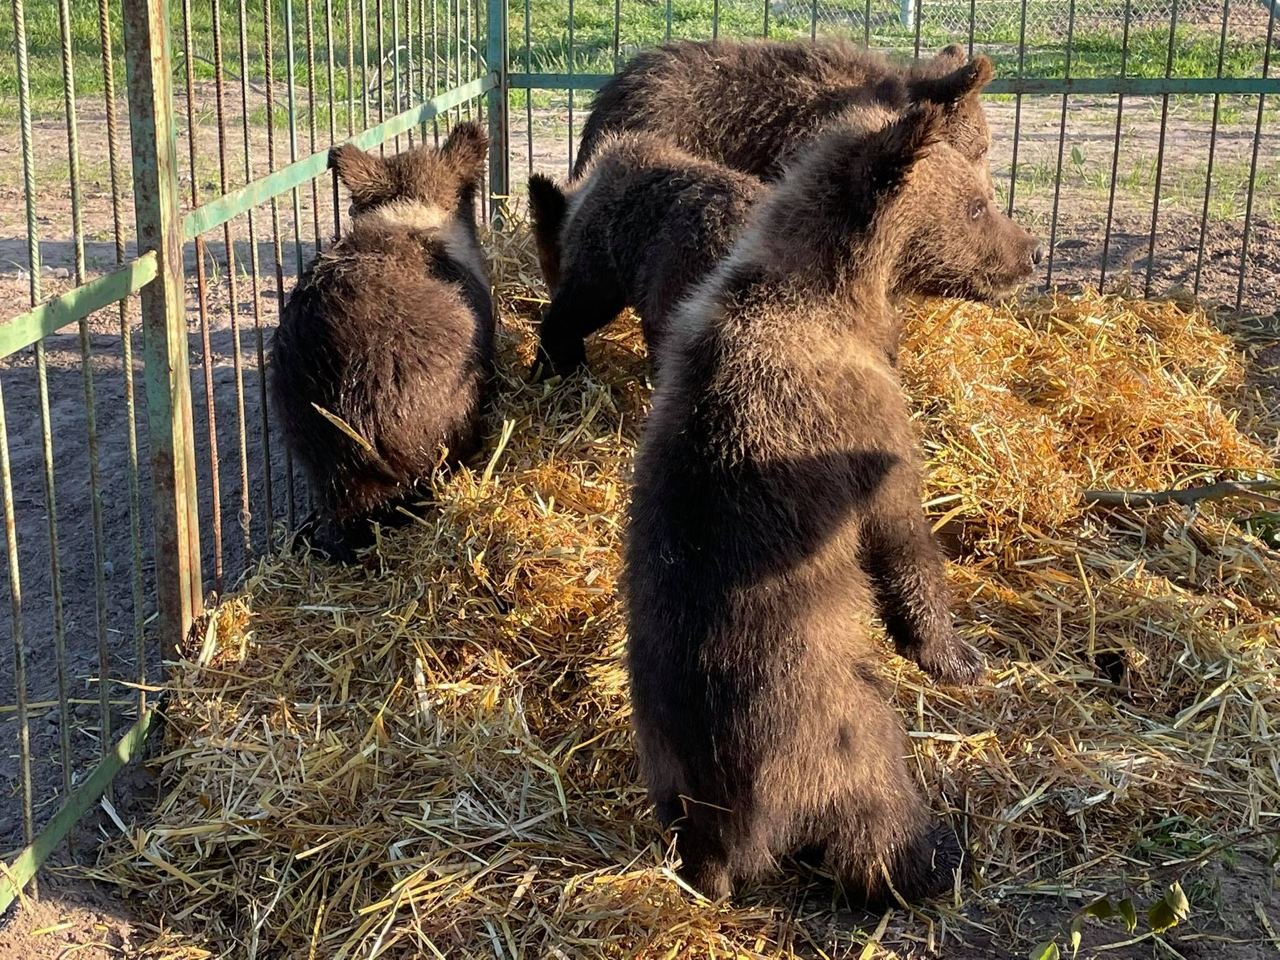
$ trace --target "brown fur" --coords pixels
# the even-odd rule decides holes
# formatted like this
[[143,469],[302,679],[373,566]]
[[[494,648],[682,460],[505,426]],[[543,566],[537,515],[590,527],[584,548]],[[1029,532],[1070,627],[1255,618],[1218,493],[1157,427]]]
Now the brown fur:
[[913,109],[873,133],[833,127],[758,206],[732,252],[681,308],[637,459],[623,578],[629,621],[628,661],[640,761],[660,820],[675,827],[685,877],[713,897],[769,870],[788,853],[820,850],[851,896],[880,900],[890,896],[882,870],[907,899],[936,894],[949,887],[962,852],[951,828],[933,821],[913,782],[903,730],[876,677],[869,621],[878,613],[896,647],[941,681],[970,682],[982,674],[981,657],[954,635],[941,558],[921,507],[919,459],[905,399],[891,362],[899,334],[892,296],[914,292],[989,297],[1030,275],[1035,241],[997,210],[969,161],[940,139],[944,115],[932,106]]
[[752,205],[765,189],[758,179],[692,156],[651,134],[623,134],[604,143],[589,170],[564,193],[546,178],[535,174],[530,181],[530,200],[539,253],[553,299],[541,322],[537,364],[547,373],[566,374],[585,361],[583,338],[610,323],[625,306],[637,308],[651,361],[655,362],[672,314],[681,298],[727,253]]
[[[368,519],[390,519],[395,502],[432,473],[446,447],[451,462],[470,455],[480,445],[485,387],[492,365],[494,322],[487,277],[476,236],[475,197],[488,141],[478,125],[459,124],[440,150],[422,147],[384,159],[345,144],[330,151],[331,164],[351,193],[354,216],[346,236],[310,264],[285,306],[273,346],[270,384],[272,401],[288,445],[309,478],[323,528],[316,544],[341,560],[369,538]],[[317,406],[342,420],[368,443],[359,443],[316,410]]]
[[910,102],[932,102],[944,107],[943,137],[969,159],[990,187],[987,154],[991,139],[979,95],[994,75],[991,61],[982,55],[967,63],[963,51],[953,44],[931,59],[904,66],[843,41],[806,42],[770,41],[677,41],[638,54],[598,92],[584,130],[573,174],[576,179],[591,161],[604,135],[625,130],[653,132],[693,154],[767,180],[775,180],[798,147],[847,111],[871,101],[892,109],[902,109]]

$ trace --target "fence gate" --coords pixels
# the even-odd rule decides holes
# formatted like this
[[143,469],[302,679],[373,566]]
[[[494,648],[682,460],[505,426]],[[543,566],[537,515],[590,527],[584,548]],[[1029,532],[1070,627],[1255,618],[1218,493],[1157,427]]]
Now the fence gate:
[[[1272,313],[1280,260],[1280,165],[1276,142],[1280,80],[1271,75],[1279,4],[1272,0],[509,0],[136,0],[10,2],[2,27],[15,61],[0,81],[3,140],[0,277],[16,307],[0,325],[0,469],[12,656],[0,658],[0,689],[15,691],[12,704],[0,704],[0,912],[35,878],[142,745],[153,722],[161,661],[183,640],[210,593],[219,593],[299,519],[307,504],[267,413],[263,363],[277,312],[306,261],[342,230],[344,213],[326,149],[342,139],[386,151],[435,140],[457,119],[487,117],[492,140],[489,196],[504,197],[529,171],[566,172],[588,94],[635,51],[672,37],[849,37],[908,56],[958,41],[998,62],[987,110],[997,140],[991,161],[1006,205],[1051,240],[1047,282],[1124,283],[1151,295],[1179,286],[1237,309]],[[121,140],[122,89],[127,91],[128,151]]]

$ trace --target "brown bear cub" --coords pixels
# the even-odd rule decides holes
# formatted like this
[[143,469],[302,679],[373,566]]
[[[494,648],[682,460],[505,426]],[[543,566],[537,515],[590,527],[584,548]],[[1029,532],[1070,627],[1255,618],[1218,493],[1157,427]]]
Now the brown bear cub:
[[564,192],[548,177],[535,174],[529,181],[530,206],[539,255],[552,300],[542,319],[536,368],[546,376],[570,373],[585,361],[584,338],[612,321],[625,306],[637,308],[652,365],[673,311],[683,295],[706,276],[730,248],[753,203],[765,190],[758,179],[694,157],[650,134],[624,134],[608,139],[582,177]]
[[927,897],[948,889],[963,855],[954,831],[932,818],[914,783],[901,721],[881,690],[869,620],[878,613],[897,649],[942,682],[971,682],[984,671],[979,653],[954,635],[941,558],[921,505],[919,455],[892,356],[900,333],[893,297],[916,292],[989,299],[1029,277],[1038,254],[1035,240],[996,209],[985,184],[966,157],[943,140],[944,110],[922,105],[876,129],[832,127],[759,205],[728,256],[682,306],[663,356],[663,371],[637,458],[623,577],[629,628],[628,664],[640,762],[660,821],[674,828],[687,882],[715,898],[771,869],[782,856],[818,852],[854,898]]
[[991,61],[983,55],[968,61],[960,46],[950,45],[934,58],[903,66],[849,42],[722,41],[675,41],[638,54],[597,93],[584,129],[574,169],[574,180],[584,173],[607,134],[625,131],[648,131],[675,143],[690,153],[770,181],[777,179],[795,150],[851,107],[856,108],[869,98],[890,109],[900,110],[912,103],[934,103],[944,108],[944,138],[972,162],[990,187],[987,154],[991,138],[979,95],[994,76]]
[[432,474],[445,447],[451,463],[471,455],[481,444],[484,397],[492,368],[495,323],[486,269],[478,243],[475,206],[488,140],[477,124],[457,124],[440,150],[421,147],[384,159],[347,144],[331,150],[330,161],[352,198],[352,220],[345,237],[310,263],[283,310],[271,358],[271,397],[288,446],[308,477],[317,505],[318,530],[313,544],[336,559],[350,560],[355,549],[371,542],[370,520],[393,521],[396,503]]

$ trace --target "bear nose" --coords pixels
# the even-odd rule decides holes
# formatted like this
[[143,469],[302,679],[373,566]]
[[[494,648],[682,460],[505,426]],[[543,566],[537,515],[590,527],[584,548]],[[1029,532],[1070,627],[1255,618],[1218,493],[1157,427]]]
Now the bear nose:
[[1030,254],[1031,261],[1033,265],[1039,265],[1045,257],[1045,249],[1043,244],[1037,243]]

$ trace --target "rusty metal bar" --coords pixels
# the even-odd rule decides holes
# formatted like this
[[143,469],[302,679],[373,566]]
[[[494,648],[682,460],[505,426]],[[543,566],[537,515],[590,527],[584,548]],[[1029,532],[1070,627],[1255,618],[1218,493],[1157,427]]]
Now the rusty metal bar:
[[[119,299],[118,312],[121,340],[128,471],[131,565],[131,581],[137,708],[140,717],[146,709],[147,652],[144,628],[145,620],[141,511],[132,334],[127,307],[127,295]],[[113,56],[110,27],[111,20],[108,0],[98,0],[98,31],[101,50],[104,108],[106,119],[115,262],[118,268],[125,264],[125,228],[123,215]]]
[[[236,409],[237,449],[240,478],[240,506],[238,517],[245,559],[252,555],[251,518],[249,495],[249,474],[247,444],[247,420],[244,399],[244,378],[240,319],[240,304],[234,233],[229,219],[223,225],[223,232],[229,301],[228,306]],[[225,91],[220,0],[211,0],[212,36],[215,66],[215,100],[220,194],[225,195],[229,190],[225,104]]]
[[[110,746],[112,720],[109,701],[111,671],[105,574],[105,537],[102,508],[97,420],[92,351],[88,319],[85,315],[78,323],[88,460],[88,486],[92,535],[95,620],[99,673],[100,747],[104,757]],[[74,273],[77,286],[85,283],[84,235],[80,178],[78,133],[69,0],[58,0],[59,33],[61,44],[62,80],[68,153],[68,167],[72,217]]]
[[[194,238],[195,264],[205,406],[210,477],[211,507],[211,529],[214,569],[214,591],[221,595],[223,585],[223,554],[221,512],[219,447],[216,424],[217,418],[213,377],[213,357],[209,321],[205,247],[202,235]],[[182,9],[188,157],[190,168],[192,209],[197,208],[200,202],[198,161],[199,155],[196,139],[194,76],[194,52],[192,38],[191,0],[182,0]]]
[[[255,353],[258,372],[258,396],[260,419],[259,425],[264,479],[265,521],[265,549],[271,549],[274,516],[272,463],[266,381],[266,365],[264,335],[261,301],[261,270],[254,210],[251,206],[246,212],[248,238]],[[240,102],[242,117],[243,157],[243,177],[246,185],[254,179],[251,151],[251,137],[249,105],[249,66],[246,5],[244,0],[237,0],[237,26],[240,73]]]
[[[1263,127],[1266,93],[1259,94],[1250,165],[1250,170],[1240,260],[1240,268],[1235,305],[1237,310],[1241,309],[1248,266],[1248,252],[1252,223],[1259,153],[1263,134]],[[1280,11],[1280,3],[1273,2],[1270,6],[1267,34],[1262,70],[1262,77],[1264,82],[1269,78],[1277,15]]]
[[[274,77],[272,15],[271,0],[263,0],[263,47],[267,129],[268,176],[274,175],[276,168]],[[272,192],[269,197],[277,306],[282,307],[284,300],[283,248],[278,198],[279,192]],[[290,449],[286,444],[284,448],[286,520],[291,529],[296,523],[296,512],[293,463]],[[266,377],[265,365],[262,369],[262,377]],[[296,189],[293,193],[296,200]]]
[[[1061,101],[1058,145],[1052,210],[1045,283],[1046,289],[1051,289],[1052,285],[1055,257],[1064,156],[1069,95],[1064,93]],[[1065,76],[1070,77],[1071,72],[1076,6],[1076,0],[1069,0],[1068,24],[1066,46]]]
[[[1157,152],[1147,266],[1144,284],[1144,297],[1150,297],[1155,263],[1155,254],[1161,190],[1163,180],[1164,158],[1167,130],[1169,103],[1169,93],[1162,94],[1161,118]],[[1168,80],[1172,74],[1179,5],[1179,0],[1173,0],[1171,11],[1169,35],[1164,76]]]
[[[1118,168],[1123,127],[1125,94],[1122,90],[1118,95],[1108,198],[1107,214],[1101,258],[1099,280],[1099,289],[1105,289],[1118,179]],[[1132,0],[1125,0],[1124,22],[1122,40],[1120,71],[1120,80],[1124,79],[1127,73],[1132,6]]]

